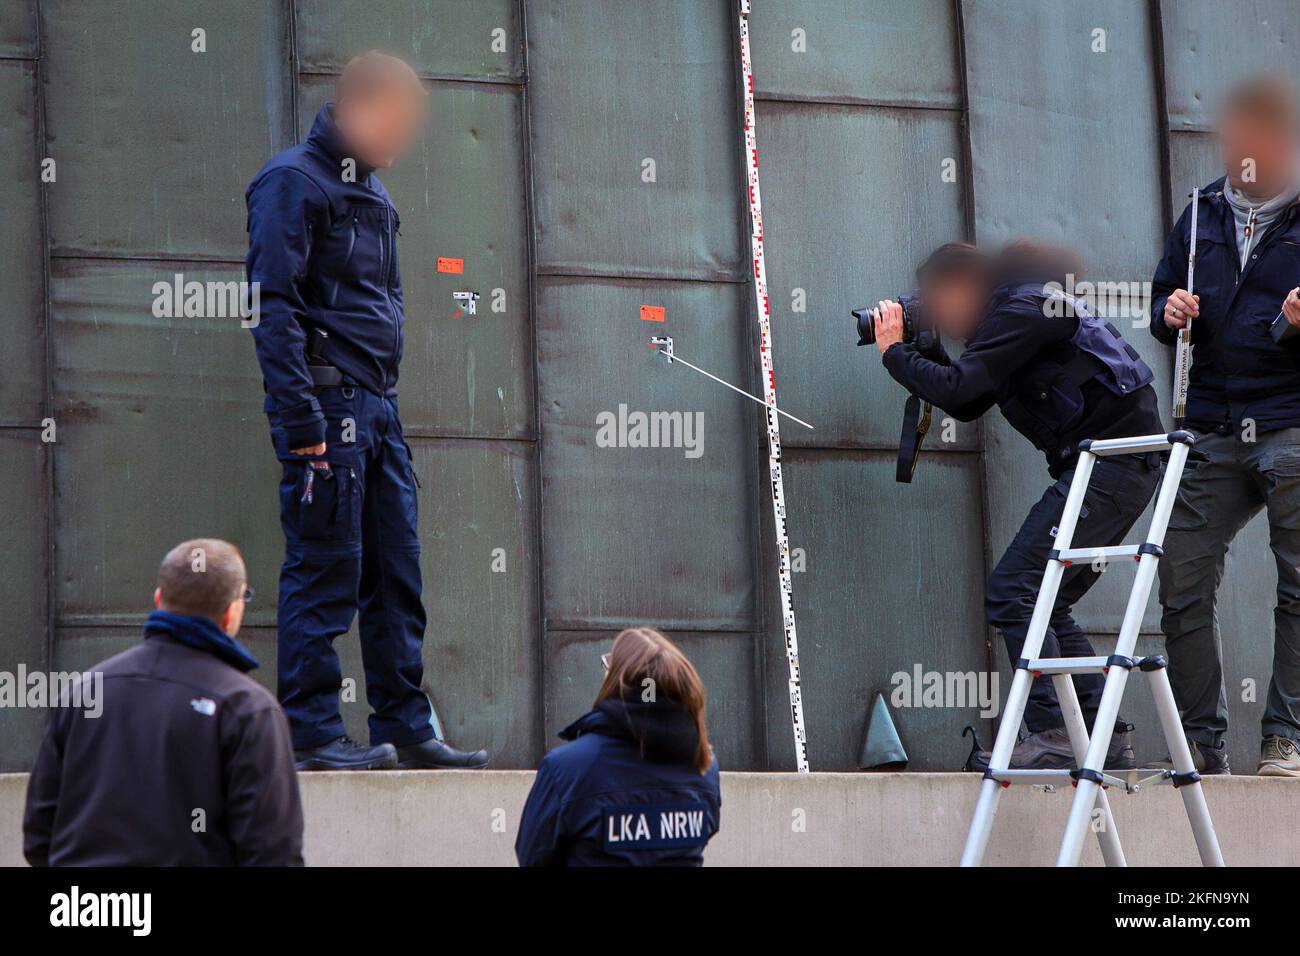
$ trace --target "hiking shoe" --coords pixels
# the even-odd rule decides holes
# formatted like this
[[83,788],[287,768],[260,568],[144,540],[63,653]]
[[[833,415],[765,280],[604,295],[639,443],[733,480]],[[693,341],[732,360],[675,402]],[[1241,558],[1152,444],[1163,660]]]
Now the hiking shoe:
[[[1053,728],[1048,730],[1030,734],[1022,738],[1013,749],[1008,769],[1045,769],[1070,770],[1075,768],[1073,751],[1065,728]],[[1130,732],[1133,725],[1125,725],[1128,729],[1113,733],[1104,769],[1122,770],[1135,768],[1137,764],[1131,744]],[[968,765],[970,769],[981,772],[988,768],[991,752],[979,750],[972,754]]]
[[1256,773],[1260,776],[1287,777],[1300,777],[1300,747],[1293,739],[1271,734],[1263,739],[1261,749],[1261,756]]
[[[1188,742],[1195,770],[1203,776],[1218,775],[1231,775],[1225,743],[1221,742],[1217,748],[1188,738]],[[1172,758],[1167,755],[1164,759],[1154,763],[1153,767],[1174,770]]]

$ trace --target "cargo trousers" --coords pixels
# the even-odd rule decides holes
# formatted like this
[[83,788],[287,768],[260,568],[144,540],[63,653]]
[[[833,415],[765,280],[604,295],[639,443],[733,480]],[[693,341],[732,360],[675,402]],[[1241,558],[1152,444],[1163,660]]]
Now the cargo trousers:
[[411,745],[435,737],[432,706],[422,687],[424,672],[422,648],[427,616],[421,598],[420,544],[417,531],[417,482],[399,418],[396,393],[377,395],[344,378],[344,385],[321,390],[317,396],[326,420],[326,452],[319,456],[294,456],[275,410],[268,404],[272,440],[281,464],[280,515],[286,546],[278,599],[278,697],[288,717],[295,750],[316,747],[344,735],[339,696],[343,677],[333,641],[348,631],[357,615],[366,686],[371,744]]
[[[985,610],[988,623],[1001,632],[1012,663],[1020,658],[1039,591],[1074,474],[1071,468],[1049,487],[1032,508],[991,575],[986,588]],[[1156,456],[1115,456],[1096,460],[1072,540],[1072,547],[1107,547],[1120,544],[1144,511],[1159,480],[1160,472]],[[1039,657],[1095,656],[1096,651],[1072,615],[1072,608],[1100,578],[1101,569],[1085,563],[1065,569]],[[1065,726],[1051,677],[1043,675],[1034,679],[1024,714],[1025,725],[1032,734]],[[1101,674],[1074,674],[1073,681],[1087,727],[1093,728],[1104,684]],[[1122,717],[1116,720],[1116,731],[1129,728]]]
[[[1216,603],[1229,545],[1240,530],[1259,512],[1266,509],[1277,570],[1273,668],[1262,720],[1262,734],[1300,738],[1300,427],[1254,434],[1193,431],[1197,438],[1194,448],[1205,459],[1188,461],[1165,539],[1165,555],[1159,566],[1162,621],[1172,686],[1187,736],[1201,744],[1218,747],[1228,727],[1228,715]],[[1231,635],[1235,639],[1259,639],[1254,635]]]

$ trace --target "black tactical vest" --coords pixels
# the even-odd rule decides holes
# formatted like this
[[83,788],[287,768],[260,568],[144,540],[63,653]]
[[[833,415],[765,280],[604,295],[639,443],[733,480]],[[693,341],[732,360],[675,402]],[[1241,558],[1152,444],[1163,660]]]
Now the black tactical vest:
[[1117,397],[1130,396],[1153,381],[1155,375],[1133,347],[1125,342],[1114,325],[1092,314],[1083,301],[1056,289],[1039,284],[1017,286],[1003,292],[1013,309],[1039,315],[1076,316],[1079,324],[1068,346],[1017,371],[997,402],[1004,416],[1012,426],[1052,459],[1074,457],[1073,429],[1085,414],[1084,386],[1095,380]]

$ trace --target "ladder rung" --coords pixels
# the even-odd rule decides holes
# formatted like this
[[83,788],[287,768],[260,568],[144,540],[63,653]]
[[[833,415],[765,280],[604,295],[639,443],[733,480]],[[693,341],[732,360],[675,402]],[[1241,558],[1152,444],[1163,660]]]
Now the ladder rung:
[[[1058,785],[1069,786],[1075,782],[1069,770],[1052,770],[1008,769],[999,771],[989,770],[987,775],[1001,783],[1008,784]],[[1127,789],[1127,783],[1121,779],[1103,771],[1103,786]]]
[[1026,669],[1037,674],[1056,674],[1099,673],[1104,671],[1107,666],[1108,658],[1103,656],[1079,657],[1034,659],[1026,662]]
[[1106,547],[1068,549],[1054,552],[1052,557],[1066,564],[1082,562],[1091,562],[1100,558],[1119,558],[1123,557],[1134,558],[1140,557],[1140,545],[1123,545]]
[[1081,443],[1080,450],[1100,456],[1149,453],[1169,450],[1175,441],[1190,446],[1193,438],[1188,432],[1173,432],[1166,435],[1154,435],[1112,439],[1088,440]]

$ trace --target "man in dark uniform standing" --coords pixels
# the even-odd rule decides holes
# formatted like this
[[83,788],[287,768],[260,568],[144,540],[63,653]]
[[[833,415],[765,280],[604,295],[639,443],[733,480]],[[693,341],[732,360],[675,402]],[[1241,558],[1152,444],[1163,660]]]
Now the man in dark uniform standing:
[[[278,612],[278,694],[290,722],[298,769],[482,767],[488,763],[486,751],[460,752],[436,738],[431,703],[422,689],[425,612],[422,604],[415,476],[399,418],[396,388],[403,338],[403,298],[396,246],[400,218],[374,170],[389,168],[415,141],[423,121],[425,93],[413,69],[397,58],[374,52],[352,59],[338,80],[335,101],[321,108],[307,141],[276,156],[259,172],[247,190],[249,246],[247,277],[258,286],[260,308],[253,329],[275,452],[283,467],[279,493],[286,552],[281,572]],[[370,716],[370,747],[346,738],[338,704],[342,675],[333,640],[347,631],[357,611]]]

